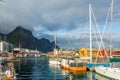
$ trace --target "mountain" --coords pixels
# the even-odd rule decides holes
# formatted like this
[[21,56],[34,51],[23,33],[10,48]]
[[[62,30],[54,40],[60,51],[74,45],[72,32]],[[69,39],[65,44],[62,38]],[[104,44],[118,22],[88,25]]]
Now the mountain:
[[[53,51],[54,47],[55,47],[55,43],[54,42],[50,42],[49,40],[44,38],[38,39],[33,36],[32,32],[20,26],[19,25],[16,29],[6,35],[6,37],[7,41],[13,44],[15,46],[13,47],[18,47],[32,49],[37,49],[43,52],[46,52]],[[6,39],[1,39],[4,40]]]
[[5,40],[5,34],[0,33],[0,40]]

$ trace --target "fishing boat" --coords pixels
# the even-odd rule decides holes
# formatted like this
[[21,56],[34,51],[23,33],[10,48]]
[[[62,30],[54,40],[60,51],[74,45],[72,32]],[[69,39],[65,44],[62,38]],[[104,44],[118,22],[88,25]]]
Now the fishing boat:
[[67,70],[69,69],[69,65],[67,64],[69,64],[67,59],[63,59],[62,58],[60,66],[62,68],[60,69]]
[[84,62],[71,62],[70,65],[69,72],[73,72],[75,74],[85,73],[87,69],[86,67],[86,63]]
[[71,59],[62,59],[61,62],[60,67],[61,65],[61,69],[65,70],[69,70],[67,71],[71,72],[75,74],[82,73],[86,72],[87,68],[86,67],[86,62],[81,62],[83,61],[77,60],[78,61]]
[[62,58],[61,60],[61,64],[60,65],[61,69],[65,70],[69,70],[70,67],[69,66],[70,63],[73,62],[74,62],[74,60],[66,59],[67,58]]

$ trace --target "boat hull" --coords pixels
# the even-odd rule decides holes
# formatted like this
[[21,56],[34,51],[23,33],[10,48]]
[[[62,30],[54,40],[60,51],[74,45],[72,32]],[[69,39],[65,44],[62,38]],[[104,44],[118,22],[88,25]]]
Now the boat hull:
[[111,65],[108,63],[87,63],[87,65],[86,66],[90,68],[93,67],[100,66],[109,67]]
[[72,72],[76,74],[81,73],[85,73],[87,69],[86,67],[70,67],[69,70],[69,72]]
[[110,78],[120,80],[120,70],[118,68],[114,68],[106,67],[98,66],[100,67],[95,67],[95,70],[97,73]]
[[61,65],[61,69],[65,70],[69,70],[70,68],[67,66]]
[[65,70],[69,70],[68,71],[73,73],[76,74],[85,73],[87,69],[86,67],[70,67],[61,65],[61,69]]
[[49,61],[49,64],[56,65],[60,65],[60,62],[58,61]]

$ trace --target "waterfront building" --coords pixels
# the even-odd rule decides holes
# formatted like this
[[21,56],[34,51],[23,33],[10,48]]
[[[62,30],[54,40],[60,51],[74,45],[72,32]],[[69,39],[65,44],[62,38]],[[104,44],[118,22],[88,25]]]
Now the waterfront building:
[[5,41],[0,41],[0,53],[5,52],[11,52],[12,51],[14,47],[13,44],[10,43]]

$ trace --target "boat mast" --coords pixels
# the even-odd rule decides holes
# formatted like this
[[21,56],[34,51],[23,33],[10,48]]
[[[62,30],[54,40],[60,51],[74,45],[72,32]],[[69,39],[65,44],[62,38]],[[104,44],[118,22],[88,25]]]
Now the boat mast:
[[57,53],[56,46],[56,35],[58,34],[55,34],[55,44],[54,55],[58,54]]
[[55,35],[55,50],[56,48],[56,33]]
[[113,13],[113,0],[111,0],[111,7],[110,20],[110,57],[112,57],[112,25],[113,27],[112,23]]
[[90,32],[90,59],[91,57],[90,62],[92,62],[92,28],[91,24],[92,26],[91,17],[91,4],[89,4],[89,20]]

